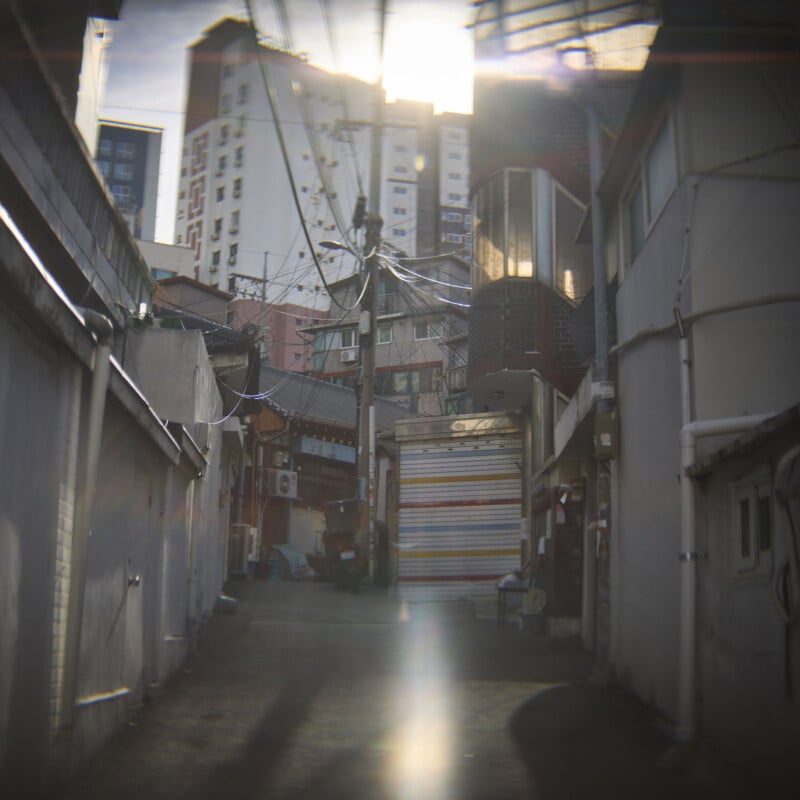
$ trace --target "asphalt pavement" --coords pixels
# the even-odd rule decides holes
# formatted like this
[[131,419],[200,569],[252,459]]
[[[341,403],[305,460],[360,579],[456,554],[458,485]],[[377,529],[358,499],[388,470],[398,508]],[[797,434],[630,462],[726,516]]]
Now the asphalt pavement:
[[214,614],[196,651],[176,677],[133,713],[129,724],[68,784],[51,795],[68,800],[176,800],[288,798],[355,798],[434,800],[469,798],[570,798],[732,798],[758,795],[701,743],[678,747],[667,738],[644,708],[626,693],[597,679],[594,662],[576,640],[554,640],[477,617],[468,603],[406,605],[384,591],[367,587],[355,594],[338,591],[328,583],[242,582],[225,588],[237,601],[235,612]]

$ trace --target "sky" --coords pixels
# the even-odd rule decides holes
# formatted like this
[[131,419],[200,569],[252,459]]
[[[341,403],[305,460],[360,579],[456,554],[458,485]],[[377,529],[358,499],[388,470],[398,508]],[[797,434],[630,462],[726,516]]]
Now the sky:
[[[202,32],[224,16],[247,18],[246,0],[124,0],[119,21],[113,23],[111,43],[108,49],[108,76],[105,97],[99,109],[99,117],[164,128],[155,239],[172,243],[186,88],[187,47],[202,37]],[[388,0],[388,14],[384,46],[383,83],[389,101],[401,98],[434,103],[435,111],[472,112],[473,45],[471,32],[465,28],[475,15],[469,0]],[[369,0],[284,0],[291,28],[293,50],[307,54],[310,62],[332,71],[348,73],[372,82],[378,76],[378,2]],[[259,31],[283,43],[272,0],[250,0]],[[331,37],[322,22],[325,6],[331,21]]]

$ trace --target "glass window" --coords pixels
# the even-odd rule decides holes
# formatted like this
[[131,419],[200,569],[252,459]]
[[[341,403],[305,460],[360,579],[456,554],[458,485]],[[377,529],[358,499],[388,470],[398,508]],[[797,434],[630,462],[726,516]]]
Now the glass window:
[[117,142],[115,150],[118,157],[126,159],[133,159],[135,148],[133,143],[125,141]]
[[215,250],[212,254],[212,264],[216,266],[218,266],[220,262],[221,256],[221,251],[219,250]]
[[578,302],[584,298],[593,285],[593,275],[591,245],[576,242],[577,233],[585,211],[584,206],[556,184],[554,188],[555,241],[556,289],[572,301]]
[[475,214],[476,238],[475,259],[475,278],[473,283],[476,288],[488,282],[498,280],[504,277],[505,228],[504,209],[504,173],[498,173],[484,183],[476,195]]
[[231,108],[231,98],[230,94],[223,94],[221,99],[220,106],[220,110],[222,115],[229,115]]
[[646,230],[643,187],[641,181],[637,181],[628,201],[626,212],[626,217],[628,225],[628,242],[630,250],[629,264],[634,261],[643,247],[646,236]]
[[441,326],[440,322],[435,321],[417,320],[414,323],[414,336],[415,340],[422,340],[426,339],[437,338],[441,336]]
[[235,165],[240,166],[243,164],[244,148],[243,146],[238,146],[235,151]]
[[377,328],[377,343],[381,344],[392,343],[392,328],[391,324],[380,324]]
[[107,139],[100,139],[98,147],[98,155],[109,157],[112,153],[112,142]]
[[103,177],[108,178],[110,175],[110,162],[102,160],[97,162],[98,168]]
[[646,173],[648,208],[648,220],[651,224],[655,217],[660,213],[675,185],[676,179],[676,167],[672,128],[668,120],[662,127],[655,139],[647,157],[645,168]]
[[231,232],[237,232],[239,225],[240,211],[236,210],[231,213]]
[[227,142],[229,134],[229,127],[226,123],[220,127],[220,136],[219,143],[224,144]]
[[219,172],[223,172],[225,170],[226,166],[226,157],[227,156],[223,155],[219,157],[218,162],[218,170]]
[[229,247],[229,258],[235,259],[238,253],[238,243],[232,243]]
[[222,229],[222,218],[218,218],[214,220],[214,232],[217,236],[221,233]]
[[217,187],[216,192],[216,198],[217,202],[220,202],[224,200],[224,187]]
[[356,344],[355,338],[356,334],[355,330],[351,329],[347,330],[342,330],[340,333],[340,348],[350,348],[355,346]]
[[126,185],[114,184],[112,187],[112,193],[116,201],[121,204],[124,204],[130,201],[131,195],[131,191],[130,186]]
[[533,213],[531,188],[532,177],[529,172],[508,172],[508,199],[506,204],[508,216],[508,258],[507,273],[509,277],[523,277],[528,278],[533,276]]
[[249,84],[244,83],[239,85],[238,92],[238,103],[242,104],[246,103],[249,97]]
[[241,195],[242,185],[242,178],[236,178],[233,182],[233,193],[234,197],[238,197]]

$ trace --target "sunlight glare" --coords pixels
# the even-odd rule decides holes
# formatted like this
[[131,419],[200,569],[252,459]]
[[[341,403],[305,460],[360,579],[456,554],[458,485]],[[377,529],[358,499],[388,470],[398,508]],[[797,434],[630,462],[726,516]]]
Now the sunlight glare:
[[420,797],[429,800],[445,800],[449,795],[453,757],[451,705],[449,698],[446,657],[439,645],[441,635],[434,623],[409,625],[403,685],[397,696],[397,711],[398,725],[390,739],[390,747],[393,755],[390,770],[391,794],[399,800],[415,800]]

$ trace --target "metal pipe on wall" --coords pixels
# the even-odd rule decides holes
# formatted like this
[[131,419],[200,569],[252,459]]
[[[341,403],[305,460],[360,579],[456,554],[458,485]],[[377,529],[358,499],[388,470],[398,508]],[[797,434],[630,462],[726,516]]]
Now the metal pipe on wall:
[[680,450],[681,526],[679,559],[681,567],[680,576],[680,602],[678,663],[678,705],[675,735],[681,741],[692,739],[696,732],[696,568],[699,557],[696,549],[695,484],[687,470],[696,462],[696,440],[703,437],[742,433],[762,423],[775,414],[756,414],[737,417],[695,421],[691,421],[691,365],[688,342],[680,315],[675,312],[681,337],[679,341],[681,406],[682,422],[680,437]]

